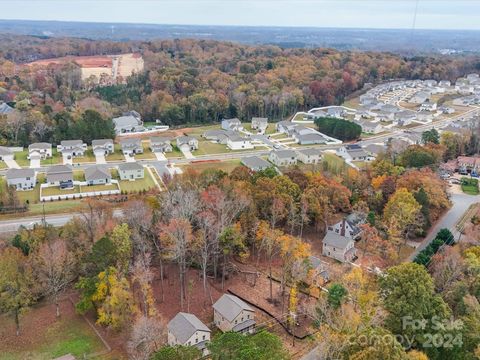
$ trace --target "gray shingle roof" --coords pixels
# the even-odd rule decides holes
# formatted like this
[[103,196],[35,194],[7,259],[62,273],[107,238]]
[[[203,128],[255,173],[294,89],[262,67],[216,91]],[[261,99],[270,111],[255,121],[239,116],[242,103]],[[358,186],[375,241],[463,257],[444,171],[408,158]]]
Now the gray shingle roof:
[[321,151],[318,149],[310,148],[306,148],[308,149],[304,149],[298,150],[298,152],[307,156],[314,156],[321,155]]
[[242,164],[251,169],[263,168],[267,168],[271,166],[271,164],[265,160],[257,156],[252,156],[250,157],[245,157],[241,159]]
[[210,329],[198,319],[195,315],[187,313],[180,312],[167,324],[168,331],[172,333],[176,338],[176,339],[182,343],[185,343],[195,332],[199,330],[203,331],[210,332]]
[[73,181],[73,172],[71,167],[67,165],[55,165],[50,167],[49,167],[47,171],[47,182],[68,181]]
[[329,245],[340,249],[345,249],[349,243],[353,241],[353,240],[340,235],[332,231],[327,231],[327,232],[323,240],[323,244],[325,245]]
[[92,140],[92,146],[102,146],[113,143],[113,140],[111,139],[95,139],[97,140]]
[[52,145],[52,144],[44,142],[39,142],[41,143],[36,143],[30,144],[28,148],[29,150],[30,151],[37,150],[51,149]]
[[11,180],[16,179],[20,179],[28,177],[30,177],[30,178],[35,176],[35,171],[32,169],[9,169],[6,174],[7,179]]
[[214,309],[230,322],[234,320],[243,310],[254,311],[251,307],[239,298],[233,295],[228,294],[224,294],[213,306]]
[[191,136],[181,136],[176,139],[177,146],[180,146],[184,144],[189,144],[190,141],[197,141],[197,139]]
[[167,143],[170,144],[170,138],[166,137],[151,137],[150,140],[151,144],[163,144]]
[[61,143],[60,143],[62,147],[73,147],[77,146],[82,147],[83,143],[83,141],[81,140],[63,140],[65,141],[61,141]]
[[144,169],[143,166],[136,162],[129,162],[127,163],[123,163],[118,166],[121,171],[139,170],[143,170]]
[[107,179],[105,178],[111,179],[111,175],[110,172],[107,168],[100,166],[96,165],[92,165],[94,166],[87,167],[84,172],[86,181],[91,181],[103,179]]
[[281,159],[288,158],[296,158],[296,154],[295,151],[291,150],[274,150],[273,153],[277,155],[277,157]]
[[131,115],[126,115],[128,116],[123,116],[115,118],[112,119],[113,122],[115,126],[116,127],[137,126],[139,125],[139,120],[135,117]]

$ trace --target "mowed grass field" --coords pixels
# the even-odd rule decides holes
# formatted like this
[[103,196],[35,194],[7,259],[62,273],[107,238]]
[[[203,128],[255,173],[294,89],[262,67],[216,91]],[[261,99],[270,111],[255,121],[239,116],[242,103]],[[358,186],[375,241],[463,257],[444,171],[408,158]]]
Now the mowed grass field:
[[64,300],[61,304],[61,318],[55,318],[55,311],[53,306],[36,306],[28,311],[28,316],[20,318],[20,336],[15,336],[15,325],[13,319],[4,315],[0,316],[0,360],[21,360],[25,359],[48,360],[68,354],[72,354],[78,359],[82,359],[84,355],[87,356],[104,351],[105,347],[93,330],[83,318],[76,314],[72,304]]
[[227,161],[212,161],[206,162],[192,163],[187,165],[181,166],[182,170],[188,169],[193,169],[200,172],[209,169],[221,170],[229,173],[237,167],[241,165],[240,160],[231,160]]

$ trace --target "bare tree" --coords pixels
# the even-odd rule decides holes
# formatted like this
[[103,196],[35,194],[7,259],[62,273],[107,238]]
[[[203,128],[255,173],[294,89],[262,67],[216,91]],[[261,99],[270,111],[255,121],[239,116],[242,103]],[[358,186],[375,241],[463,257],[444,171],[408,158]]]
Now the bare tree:
[[143,316],[148,317],[153,316],[156,312],[154,305],[154,300],[153,293],[151,285],[153,280],[154,275],[150,269],[150,254],[147,253],[143,258],[139,257],[136,261],[133,266],[132,273],[132,279],[133,283],[138,285],[140,289],[140,297],[141,309],[143,313]]
[[132,328],[130,339],[127,343],[127,349],[130,359],[137,360],[148,360],[154,352],[158,350],[166,334],[165,323],[159,318],[142,316],[137,318]]
[[60,239],[56,239],[41,244],[35,256],[35,262],[37,270],[37,276],[45,294],[43,295],[52,297],[56,307],[56,316],[60,317],[59,300],[60,294],[64,291],[74,278],[73,270],[75,265],[74,259],[68,251],[66,243]]

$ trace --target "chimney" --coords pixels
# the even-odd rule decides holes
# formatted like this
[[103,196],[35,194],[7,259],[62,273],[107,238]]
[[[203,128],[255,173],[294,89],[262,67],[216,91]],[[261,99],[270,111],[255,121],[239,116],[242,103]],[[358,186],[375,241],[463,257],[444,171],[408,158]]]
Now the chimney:
[[341,231],[340,234],[341,236],[345,236],[346,223],[345,218],[342,221]]

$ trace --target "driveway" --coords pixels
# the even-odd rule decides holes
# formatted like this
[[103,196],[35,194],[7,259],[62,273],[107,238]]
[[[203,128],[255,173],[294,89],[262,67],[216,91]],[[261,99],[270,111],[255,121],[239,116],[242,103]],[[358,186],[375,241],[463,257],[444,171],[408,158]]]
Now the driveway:
[[73,165],[73,158],[70,157],[70,158],[67,156],[63,156],[63,164],[68,165]]
[[134,157],[135,156],[125,155],[124,155],[126,162],[134,162],[136,161]]
[[195,156],[192,154],[190,150],[186,149],[181,149],[182,152],[186,159],[195,159]]
[[13,168],[17,169],[21,168],[18,164],[14,159],[10,159],[6,158],[8,159],[4,159],[4,161],[8,168]]
[[154,152],[155,156],[156,156],[157,160],[162,161],[167,161],[167,159],[163,152]]
[[40,158],[36,158],[34,159],[30,159],[30,168],[40,168],[41,165],[39,164],[41,163]]
[[456,192],[451,194],[452,206],[430,230],[425,238],[407,260],[412,261],[420,251],[426,248],[435,237],[439,230],[443,228],[449,229],[457,240],[459,234],[455,227],[457,223],[470,206],[475,203],[480,202],[480,195],[474,196]]
[[95,153],[96,160],[96,164],[106,164],[106,162],[105,155],[102,153]]

